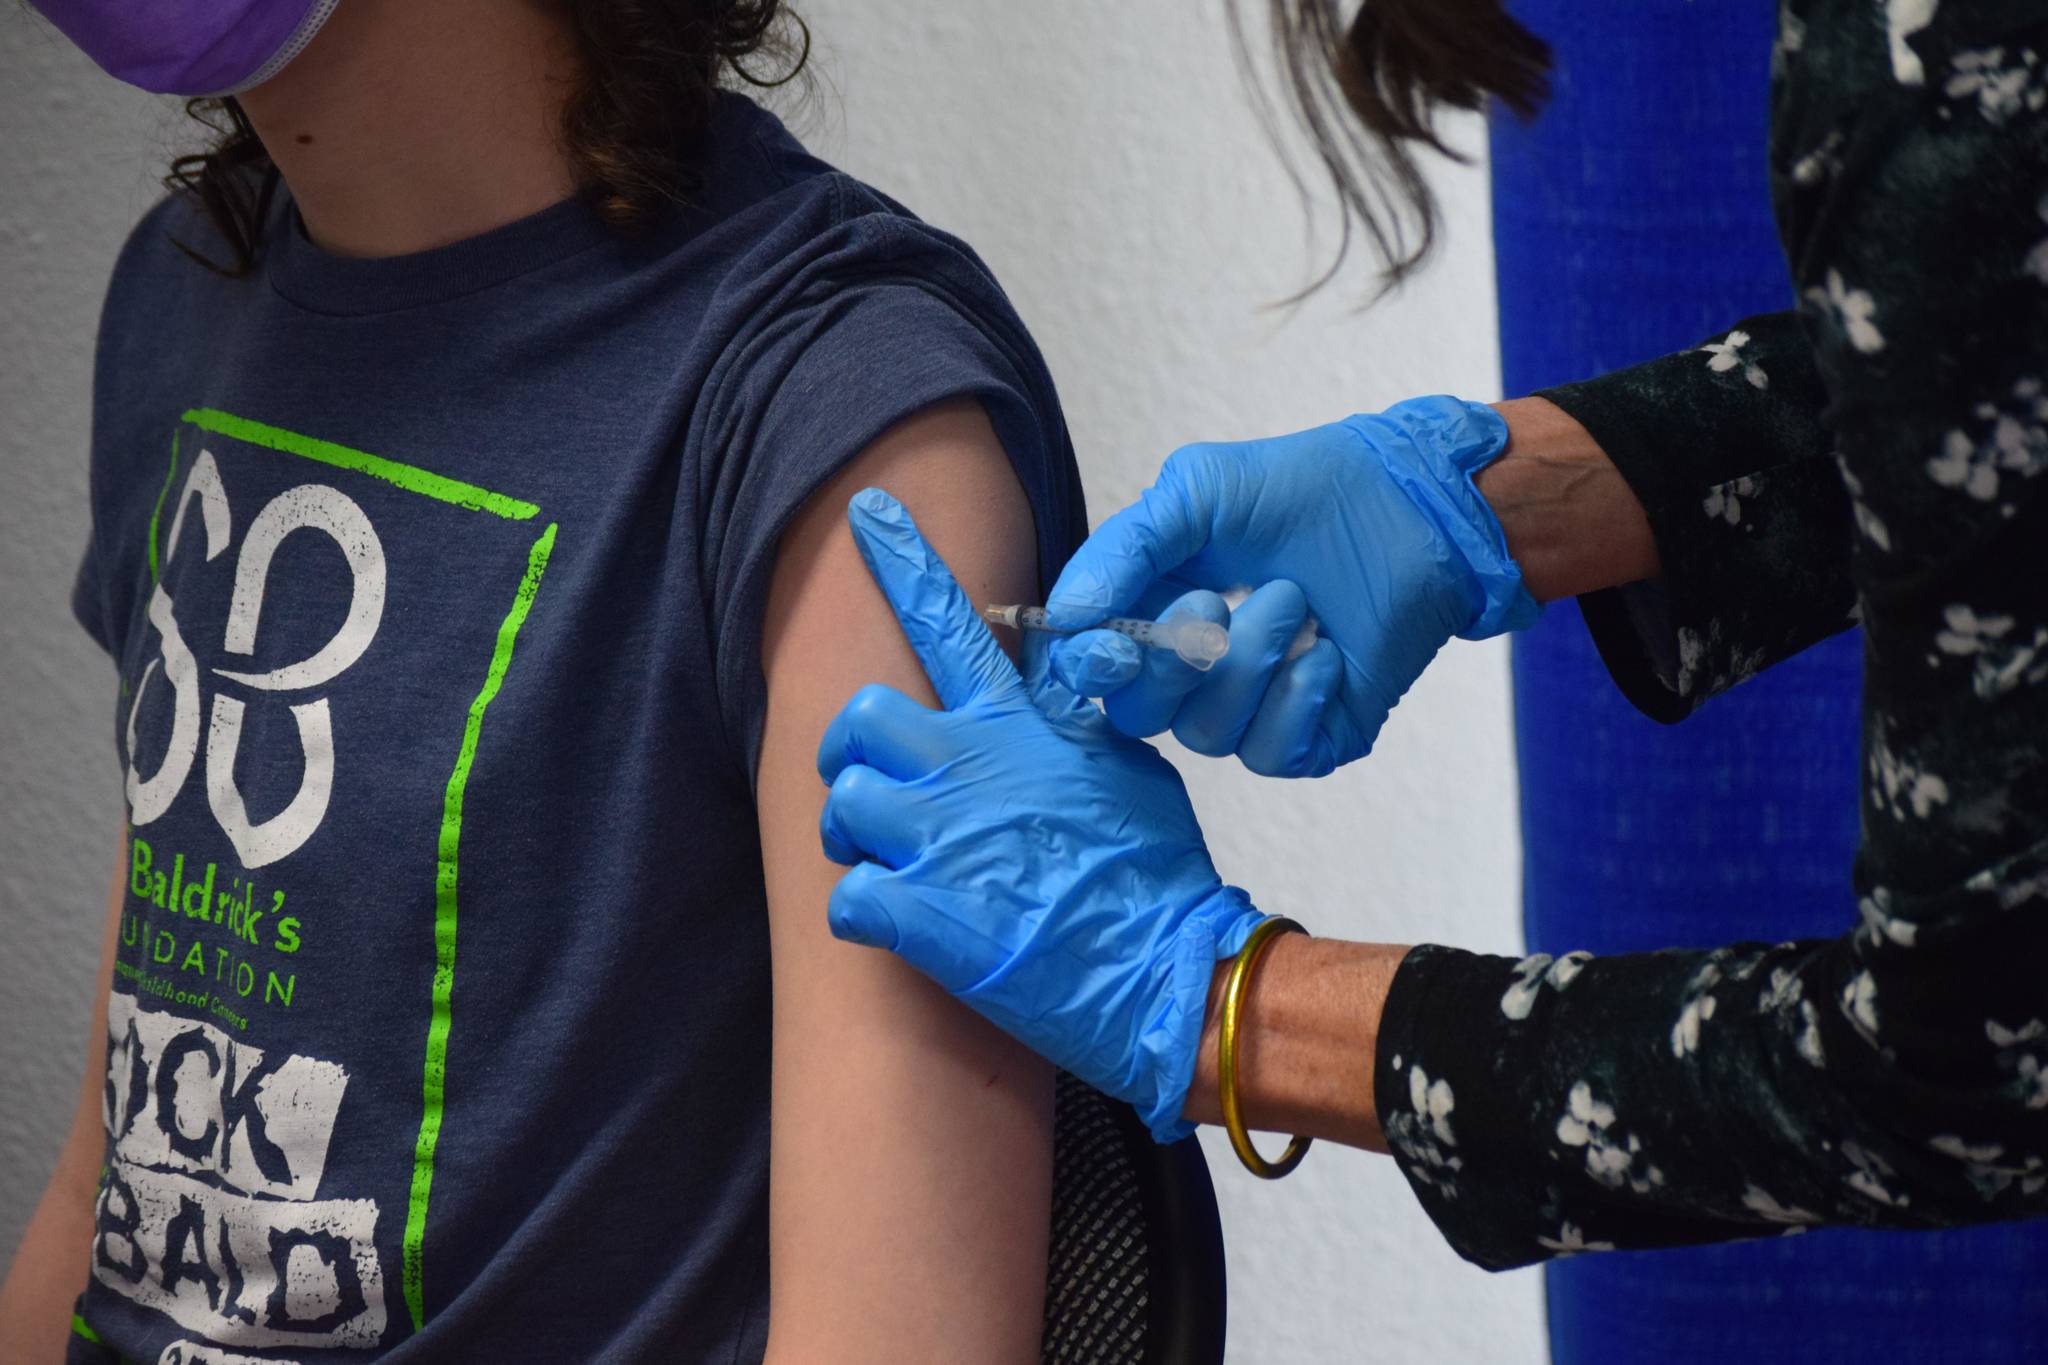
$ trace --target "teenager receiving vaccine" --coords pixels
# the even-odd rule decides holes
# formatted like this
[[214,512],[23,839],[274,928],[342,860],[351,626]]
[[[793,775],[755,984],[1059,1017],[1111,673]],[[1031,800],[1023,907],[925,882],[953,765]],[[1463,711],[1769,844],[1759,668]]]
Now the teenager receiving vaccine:
[[115,661],[106,696],[127,801],[87,1074],[71,1135],[0,1299],[0,1359],[96,1361],[1035,1360],[1050,1199],[1050,1071],[903,963],[833,941],[823,914],[836,871],[818,850],[817,741],[839,701],[861,681],[926,684],[845,529],[848,495],[873,483],[902,497],[980,601],[1038,601],[1084,527],[1072,455],[1045,367],[999,289],[966,246],[811,156],[734,85],[789,72],[805,39],[773,0],[244,0],[236,5],[37,0],[49,19],[115,75],[155,90],[209,95],[223,136],[136,229],[115,269],[98,340],[90,543],[76,588],[77,615]]

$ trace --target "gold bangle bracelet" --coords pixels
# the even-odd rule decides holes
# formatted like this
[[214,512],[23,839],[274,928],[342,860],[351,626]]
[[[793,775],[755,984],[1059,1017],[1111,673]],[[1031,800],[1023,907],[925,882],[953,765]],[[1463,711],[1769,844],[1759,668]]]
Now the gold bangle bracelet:
[[1278,1161],[1268,1162],[1258,1153],[1245,1126],[1239,1094],[1239,1028],[1251,978],[1260,958],[1273,940],[1286,933],[1307,933],[1297,922],[1278,916],[1267,919],[1253,931],[1236,957],[1225,986],[1219,1044],[1219,1092],[1224,1125],[1240,1162],[1254,1175],[1264,1179],[1279,1179],[1294,1170],[1309,1149],[1312,1139],[1295,1135]]

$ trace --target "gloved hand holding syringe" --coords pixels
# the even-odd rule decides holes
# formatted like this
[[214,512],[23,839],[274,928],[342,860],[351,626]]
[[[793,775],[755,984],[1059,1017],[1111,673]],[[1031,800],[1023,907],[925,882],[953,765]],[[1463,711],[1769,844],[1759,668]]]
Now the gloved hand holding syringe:
[[[1229,652],[1230,642],[1227,628],[1187,610],[1174,610],[1157,622],[1118,616],[1099,621],[1087,629],[1110,630],[1144,647],[1171,651],[1192,668],[1206,673]],[[1044,607],[1016,604],[983,606],[982,614],[987,621],[1016,629],[1061,634],[1080,633],[1051,625]],[[1312,616],[1305,620],[1284,657],[1290,661],[1309,651],[1317,639],[1317,624]],[[1248,594],[1244,589],[1223,596],[1233,609]]]

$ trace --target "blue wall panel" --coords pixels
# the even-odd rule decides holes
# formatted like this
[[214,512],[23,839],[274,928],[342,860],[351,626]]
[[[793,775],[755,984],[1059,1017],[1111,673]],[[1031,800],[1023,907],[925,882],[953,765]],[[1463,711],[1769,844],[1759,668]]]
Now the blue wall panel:
[[[1776,12],[1770,0],[1526,0],[1516,12],[1553,44],[1558,61],[1552,106],[1533,125],[1498,119],[1491,136],[1504,387],[1512,395],[1684,348],[1746,315],[1790,306],[1791,291],[1771,220],[1765,172],[1768,66]],[[1633,712],[1610,685],[1572,604],[1560,604],[1515,644],[1514,681],[1525,854],[1525,914],[1531,949],[1615,951],[1839,934],[1856,921],[1847,875],[1856,837],[1858,639],[1839,637],[1721,698],[1680,727],[1663,728]],[[1930,1235],[1835,1232],[1679,1252],[1581,1257],[1547,1271],[1552,1350],[1559,1365],[1743,1360],[1752,1364],[1883,1359],[1890,1365],[2048,1360],[2048,1224]]]

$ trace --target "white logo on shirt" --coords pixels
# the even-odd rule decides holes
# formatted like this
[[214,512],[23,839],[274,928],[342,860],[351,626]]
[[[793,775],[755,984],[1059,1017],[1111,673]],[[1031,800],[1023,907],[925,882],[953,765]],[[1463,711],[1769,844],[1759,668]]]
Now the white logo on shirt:
[[[381,540],[356,502],[332,486],[308,483],[288,489],[268,502],[249,524],[235,563],[233,590],[221,647],[227,654],[249,656],[255,649],[271,561],[284,537],[300,529],[322,532],[340,549],[350,574],[349,602],[344,620],[324,646],[301,660],[260,674],[214,667],[212,673],[257,691],[304,691],[335,679],[362,656],[378,631],[385,600],[387,572]],[[180,632],[170,594],[160,577],[146,611],[161,640],[161,658],[150,662],[135,690],[127,725],[127,791],[132,827],[146,826],[164,813],[184,786],[198,755],[203,696],[198,665]],[[303,756],[301,784],[283,810],[263,821],[251,821],[234,773],[246,704],[233,696],[215,694],[206,738],[205,785],[210,810],[247,868],[256,869],[297,850],[319,826],[327,810],[334,773],[334,746],[328,703],[324,696],[289,704]],[[212,453],[201,450],[178,497],[164,552],[165,569],[177,553],[186,516],[196,501],[207,562],[219,557],[234,537],[228,495]],[[172,732],[156,772],[144,777],[137,760],[136,719],[158,666],[173,690]]]

